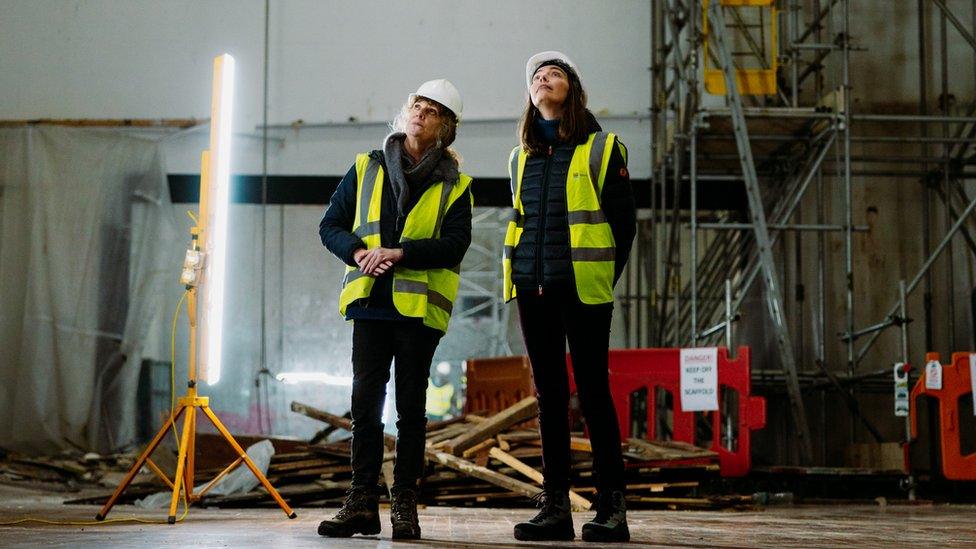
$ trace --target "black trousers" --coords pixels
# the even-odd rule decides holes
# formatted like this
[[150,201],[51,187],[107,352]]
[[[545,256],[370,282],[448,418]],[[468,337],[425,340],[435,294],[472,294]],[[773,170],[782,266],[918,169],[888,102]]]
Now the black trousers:
[[565,353],[567,339],[572,360],[574,378],[583,415],[588,429],[593,451],[593,464],[598,488],[602,491],[622,490],[624,486],[619,427],[609,387],[608,370],[608,352],[612,305],[586,305],[581,303],[574,292],[554,292],[539,296],[531,292],[519,292],[517,297],[521,326],[539,402],[545,489],[568,490],[570,486],[570,438],[568,412],[569,400],[568,374]]
[[373,487],[378,483],[384,449],[384,437],[382,415],[391,363],[394,363],[398,437],[397,438],[393,489],[414,488],[423,472],[426,431],[426,392],[432,358],[442,333],[415,321],[354,320],[352,361],[353,367],[352,404],[351,409],[353,428],[351,459],[353,471],[352,487]]

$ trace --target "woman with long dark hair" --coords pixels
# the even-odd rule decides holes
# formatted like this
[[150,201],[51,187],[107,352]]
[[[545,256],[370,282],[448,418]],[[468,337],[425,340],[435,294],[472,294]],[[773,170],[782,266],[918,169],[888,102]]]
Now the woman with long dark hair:
[[520,143],[509,158],[514,212],[506,233],[503,263],[505,300],[516,299],[526,348],[530,360],[540,409],[544,478],[539,515],[514,527],[514,537],[520,540],[571,540],[575,537],[568,496],[570,484],[570,437],[568,421],[569,388],[565,350],[568,343],[578,395],[591,440],[598,493],[596,517],[581,528],[584,541],[629,541],[619,428],[609,388],[608,353],[614,286],[626,263],[635,233],[635,207],[626,164],[627,150],[614,134],[604,132],[586,105],[586,97],[576,65],[562,52],[548,51],[532,56],[525,67],[529,97],[519,128]]

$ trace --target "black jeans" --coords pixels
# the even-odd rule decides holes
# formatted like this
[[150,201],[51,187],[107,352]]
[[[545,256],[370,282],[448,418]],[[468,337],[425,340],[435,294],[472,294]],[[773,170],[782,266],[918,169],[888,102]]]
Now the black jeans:
[[391,363],[395,360],[395,389],[398,433],[394,474],[394,489],[414,488],[423,472],[426,432],[426,392],[432,358],[442,333],[415,321],[354,320],[352,361],[353,368],[352,405],[353,435],[351,457],[353,472],[352,487],[374,487],[378,482],[384,450],[384,439],[382,415]]
[[581,303],[574,292],[551,292],[539,297],[532,292],[519,292],[517,299],[524,341],[531,363],[534,381],[539,402],[545,489],[568,490],[570,485],[570,438],[568,412],[569,390],[565,349],[568,340],[575,382],[583,415],[588,429],[593,451],[593,462],[598,488],[602,491],[622,490],[624,486],[619,427],[609,387],[608,370],[608,352],[612,305],[586,305]]

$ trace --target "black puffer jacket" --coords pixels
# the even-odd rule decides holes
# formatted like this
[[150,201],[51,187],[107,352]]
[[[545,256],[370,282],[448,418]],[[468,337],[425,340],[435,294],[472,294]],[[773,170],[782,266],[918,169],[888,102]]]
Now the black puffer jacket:
[[[412,269],[450,268],[460,264],[471,242],[471,207],[470,188],[452,204],[443,218],[439,238],[424,239],[399,242],[403,227],[397,228],[397,206],[382,151],[376,150],[369,154],[383,165],[384,176],[380,216],[381,246],[388,248],[403,248],[403,258],[398,265]],[[339,184],[320,223],[319,232],[322,243],[335,255],[349,266],[356,266],[353,256],[357,249],[366,247],[362,240],[351,232],[355,218],[357,182],[356,168],[354,164]],[[392,290],[393,269],[377,278],[368,300],[360,300],[347,307],[346,319],[407,320],[393,307]],[[429,181],[415,188],[411,188],[410,200],[407,206],[408,213],[433,181]]]
[[[512,279],[519,293],[546,291],[554,291],[575,293],[575,282],[572,267],[567,212],[566,183],[569,166],[577,145],[557,142],[551,145],[549,155],[527,157],[523,173],[521,196],[524,212],[524,231],[513,253],[512,268]],[[624,156],[617,142],[612,148],[601,196],[601,206],[612,231],[616,245],[615,284],[626,264],[636,231],[636,218],[635,203]],[[596,120],[591,118],[590,133],[602,130]]]

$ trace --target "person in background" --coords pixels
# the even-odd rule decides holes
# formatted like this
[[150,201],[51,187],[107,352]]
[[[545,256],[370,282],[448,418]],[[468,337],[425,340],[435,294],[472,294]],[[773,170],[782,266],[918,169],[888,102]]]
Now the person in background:
[[440,361],[432,370],[427,389],[427,412],[430,419],[441,421],[457,416],[460,412],[462,404],[462,396],[458,390],[460,381],[456,376],[452,376],[452,365],[446,361]]
[[514,525],[514,538],[521,540],[572,540],[575,536],[568,495],[570,484],[570,436],[568,422],[569,389],[565,350],[568,343],[580,404],[591,439],[598,492],[595,518],[581,527],[584,541],[629,541],[619,428],[609,388],[608,354],[614,287],[627,261],[636,230],[636,211],[627,168],[627,150],[613,133],[605,133],[586,106],[586,97],[576,65],[563,52],[547,51],[532,56],[525,67],[529,97],[519,127],[520,145],[513,150],[509,160],[514,212],[505,235],[503,262],[505,300],[517,300],[521,327],[539,402],[544,474],[541,510],[532,520]]
[[471,241],[471,178],[459,171],[459,157],[451,148],[463,107],[458,91],[448,80],[426,81],[403,105],[381,149],[359,155],[332,197],[318,229],[324,246],[347,265],[339,299],[339,312],[353,322],[352,449],[352,485],[343,505],[334,518],[320,522],[318,534],[331,537],[378,534],[381,530],[378,509],[377,487],[384,449],[382,411],[391,366],[394,362],[398,437],[392,490],[391,515],[393,539],[420,539],[421,531],[417,514],[417,483],[423,472],[426,422],[425,396],[433,354],[448,325],[459,284],[459,266]]

